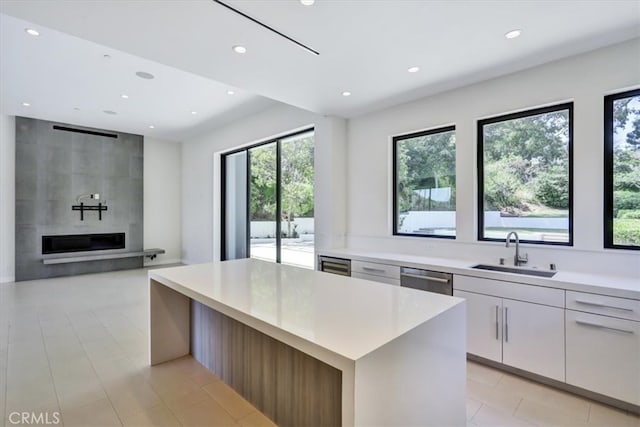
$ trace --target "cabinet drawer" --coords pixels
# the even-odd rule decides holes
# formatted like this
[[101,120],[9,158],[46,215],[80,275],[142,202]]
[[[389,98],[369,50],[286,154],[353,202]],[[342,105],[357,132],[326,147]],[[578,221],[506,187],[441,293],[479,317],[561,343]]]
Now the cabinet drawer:
[[517,283],[490,279],[459,275],[455,275],[453,285],[454,289],[501,297],[511,299],[564,308],[565,301],[564,290]]
[[566,310],[566,383],[635,404],[640,406],[640,336],[640,322],[637,322],[570,310]]
[[352,273],[354,272],[377,276],[382,276],[400,280],[400,266],[368,262],[358,261],[353,260],[352,263]]
[[400,286],[400,280],[389,277],[382,276],[378,276],[356,272],[352,272],[351,277],[363,279],[383,283],[389,284],[397,286]]
[[566,309],[598,314],[632,320],[640,321],[640,301],[637,300],[606,296],[572,291],[566,291]]

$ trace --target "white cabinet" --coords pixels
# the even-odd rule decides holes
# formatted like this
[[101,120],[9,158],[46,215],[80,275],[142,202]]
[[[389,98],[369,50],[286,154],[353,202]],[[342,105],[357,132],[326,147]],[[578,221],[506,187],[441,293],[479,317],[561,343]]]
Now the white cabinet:
[[521,369],[561,381],[565,381],[565,358],[564,309],[519,301],[503,299],[503,364]]
[[400,266],[385,264],[360,261],[353,260],[351,264],[351,276],[357,278],[369,280],[400,286]]
[[[469,353],[521,369],[561,381],[565,381],[564,326],[563,291],[560,290],[486,279],[481,279],[465,276],[455,276],[454,281],[454,295],[467,299],[467,344]],[[506,294],[512,297],[525,299],[524,301],[502,297]],[[541,305],[539,302],[561,306]]]
[[499,362],[502,362],[502,330],[501,326],[502,306],[502,300],[501,298],[463,291],[454,290],[454,296],[466,299],[467,303],[467,352],[488,359]]
[[[640,322],[631,319],[636,318],[640,310],[640,301],[573,292],[567,295],[567,307],[579,308],[583,311],[566,310],[566,382],[570,384],[640,406]],[[616,317],[601,315],[602,311],[618,316]]]

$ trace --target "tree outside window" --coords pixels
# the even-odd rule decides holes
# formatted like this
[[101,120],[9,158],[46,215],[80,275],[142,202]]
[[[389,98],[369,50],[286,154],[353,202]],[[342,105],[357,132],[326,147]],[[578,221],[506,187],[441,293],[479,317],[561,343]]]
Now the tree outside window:
[[522,242],[572,245],[572,186],[571,177],[572,103],[548,107],[478,121],[479,240],[504,240],[508,232],[517,231]]
[[640,249],[640,90],[634,90],[605,97],[605,228],[605,247],[627,249]]
[[456,206],[455,143],[455,127],[451,126],[393,138],[394,162],[394,234],[433,237],[455,238]]

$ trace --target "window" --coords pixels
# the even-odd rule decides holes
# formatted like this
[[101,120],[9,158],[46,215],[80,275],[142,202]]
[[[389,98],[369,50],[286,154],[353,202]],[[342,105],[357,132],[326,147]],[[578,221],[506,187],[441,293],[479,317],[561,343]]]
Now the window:
[[222,155],[222,238],[222,260],[251,257],[281,263],[313,268],[314,262],[314,137],[313,129],[263,143]]
[[407,135],[393,137],[393,165],[394,187],[393,198],[394,220],[393,226],[395,235],[404,235],[449,238],[455,238],[456,227],[455,127],[451,126]]
[[509,231],[517,231],[522,242],[563,245],[572,245],[572,141],[573,103],[559,105],[491,118],[478,121],[478,240],[504,241]]
[[605,188],[604,201],[604,246],[608,248],[631,249],[640,250],[640,89],[607,96],[604,101],[605,158],[604,171]]

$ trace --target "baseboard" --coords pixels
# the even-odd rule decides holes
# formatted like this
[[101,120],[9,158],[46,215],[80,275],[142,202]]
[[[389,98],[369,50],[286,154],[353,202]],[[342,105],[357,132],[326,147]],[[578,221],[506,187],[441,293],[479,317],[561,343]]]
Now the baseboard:
[[15,276],[0,276],[0,283],[10,283],[15,282]]
[[513,367],[478,356],[467,353],[467,359],[476,362],[535,381],[562,390],[620,409],[636,415],[640,415],[640,406],[613,398],[605,395],[588,390],[559,381]]

